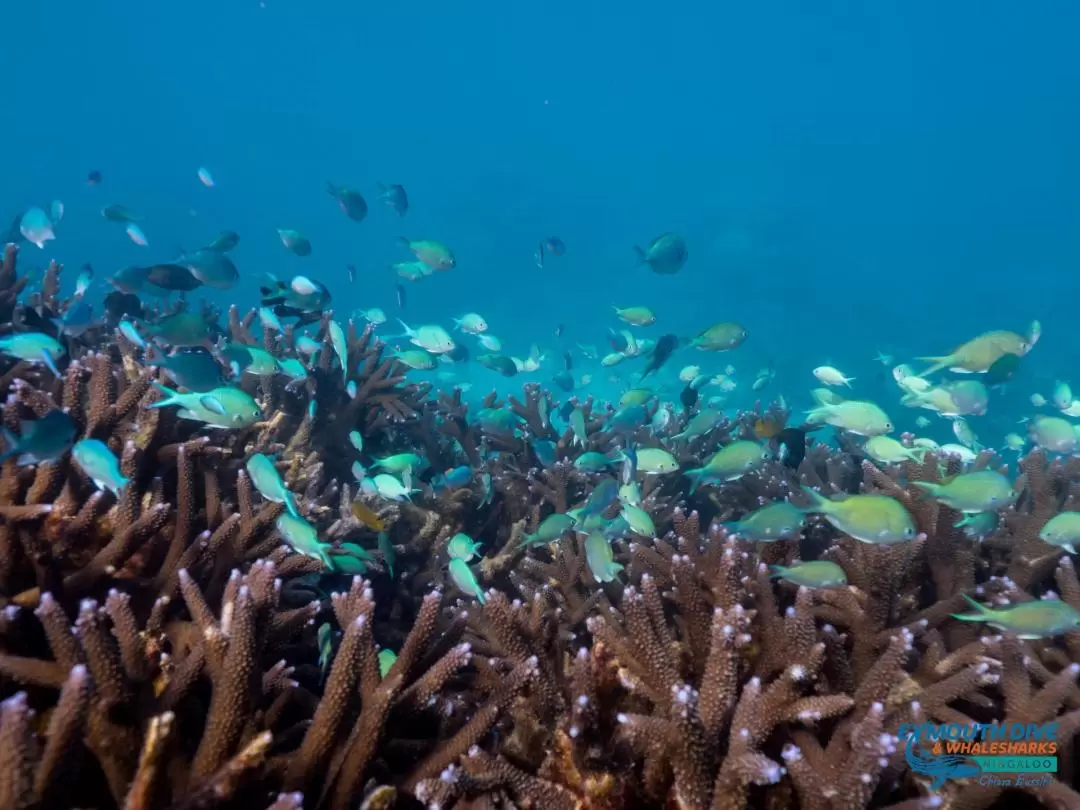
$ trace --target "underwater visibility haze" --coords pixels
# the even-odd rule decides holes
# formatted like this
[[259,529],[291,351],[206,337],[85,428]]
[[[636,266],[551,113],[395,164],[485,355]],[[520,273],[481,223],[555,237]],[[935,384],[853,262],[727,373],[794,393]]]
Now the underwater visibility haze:
[[[1080,288],[1080,61],[1074,57],[1080,7],[1064,2],[769,3],[307,4],[277,0],[101,3],[4,7],[5,121],[0,132],[0,720],[0,807],[549,810],[1080,808],[1072,738],[1080,727],[1080,583],[1073,563],[1080,537],[1080,352],[1075,319]],[[902,729],[948,723],[1054,729],[1053,764],[923,748]]]

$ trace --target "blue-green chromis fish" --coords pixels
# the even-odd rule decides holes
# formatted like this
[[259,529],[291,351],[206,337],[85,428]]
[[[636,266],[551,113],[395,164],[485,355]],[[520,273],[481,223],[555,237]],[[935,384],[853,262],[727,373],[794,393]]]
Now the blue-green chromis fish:
[[130,482],[130,479],[122,474],[119,461],[113,452],[101,441],[94,439],[83,439],[75,444],[72,451],[73,459],[99,490],[107,490],[119,497]]
[[395,652],[389,649],[384,649],[379,651],[377,658],[379,667],[380,677],[384,679],[397,659],[397,656]]
[[328,330],[331,344],[341,366],[343,379],[347,379],[348,375],[348,349],[345,334],[342,328],[337,322],[332,320],[329,324]]
[[762,466],[771,454],[767,448],[755,442],[738,440],[723,447],[714,454],[703,467],[687,471],[686,476],[692,479],[691,493],[695,492],[698,486],[709,483],[723,483],[737,480],[747,473]]
[[1007,478],[994,470],[983,470],[959,475],[945,483],[913,482],[915,486],[925,491],[935,500],[963,513],[974,513],[1000,510],[1011,505],[1017,494]]
[[891,544],[915,540],[917,533],[913,518],[899,501],[885,495],[850,495],[840,500],[831,501],[805,485],[801,489],[813,502],[802,511],[822,514],[833,527],[859,541],[872,544]]
[[629,529],[635,534],[651,538],[656,536],[656,530],[652,518],[646,511],[636,505],[628,503],[624,503],[620,514],[627,524]]
[[317,639],[319,651],[320,682],[324,679],[328,668],[332,651],[332,628],[330,624],[325,622],[319,626],[317,633]]
[[574,437],[574,443],[582,447],[586,447],[588,443],[587,432],[584,413],[580,408],[576,408],[570,413],[569,421]]
[[358,431],[354,430],[349,433],[349,439],[351,444],[357,452],[362,452],[363,448],[363,436]]
[[592,574],[599,582],[603,583],[615,581],[619,572],[624,569],[622,565],[614,561],[613,554],[609,541],[600,532],[592,532],[586,537],[585,544],[586,560]]
[[847,578],[845,573],[839,565],[830,561],[820,560],[800,563],[787,567],[776,565],[769,566],[771,573],[770,578],[780,578],[800,586],[811,588],[835,588],[847,586]]
[[476,543],[469,535],[462,533],[457,533],[448,541],[447,550],[450,557],[468,562],[474,557],[478,555],[478,550],[482,544]]
[[998,609],[988,607],[965,595],[965,599],[976,612],[971,614],[952,614],[953,618],[963,621],[976,622],[985,622],[994,627],[1024,640],[1031,640],[1061,635],[1077,630],[1080,626],[1080,612],[1061,600],[1048,599],[1022,603]]
[[141,336],[132,322],[126,319],[121,321],[118,326],[118,330],[123,337],[134,345],[141,349],[147,349],[147,344],[145,339]]
[[60,373],[55,362],[64,357],[67,352],[62,344],[47,334],[35,332],[27,332],[7,336],[0,339],[0,353],[8,354],[26,362],[39,363],[44,365],[57,377]]
[[1063,548],[1073,554],[1077,553],[1075,544],[1080,541],[1080,512],[1074,511],[1063,511],[1051,518],[1042,528],[1039,533],[1040,539],[1051,545]]
[[300,554],[320,561],[328,569],[334,568],[327,552],[331,545],[319,542],[317,529],[308,521],[285,512],[278,517],[275,526],[282,539],[295,551]]
[[540,524],[535,532],[531,534],[527,533],[523,535],[523,545],[538,545],[556,541],[567,531],[573,528],[576,522],[575,518],[563,513],[555,513],[546,517]]
[[59,410],[51,410],[38,420],[25,420],[20,422],[20,435],[16,436],[3,427],[2,434],[6,448],[0,456],[0,464],[15,457],[17,466],[21,467],[51,462],[61,457],[72,446],[78,429],[69,415]]
[[393,578],[394,574],[394,567],[396,560],[396,549],[391,541],[389,533],[385,531],[378,532],[377,538],[379,550],[387,567],[390,577]]
[[749,541],[756,542],[772,542],[797,538],[804,523],[804,512],[785,500],[764,506],[739,520],[724,524],[730,531]]
[[457,587],[466,594],[475,598],[482,605],[486,602],[485,596],[473,572],[465,561],[459,558],[452,558],[449,563],[448,570],[452,580]]
[[153,409],[167,407],[175,405],[179,406],[178,416],[182,419],[202,422],[209,426],[225,429],[244,428],[249,427],[262,419],[262,411],[253,398],[241,389],[229,386],[220,387],[204,393],[192,393],[182,394],[159,383],[154,384],[166,397],[146,407]]
[[263,497],[272,502],[284,504],[291,515],[298,518],[300,517],[296,504],[294,495],[287,489],[272,459],[264,454],[256,453],[246,462],[246,469],[253,485]]

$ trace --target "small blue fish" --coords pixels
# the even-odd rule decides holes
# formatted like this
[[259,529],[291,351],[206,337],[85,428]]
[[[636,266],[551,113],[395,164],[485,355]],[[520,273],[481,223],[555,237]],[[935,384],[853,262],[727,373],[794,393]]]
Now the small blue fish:
[[320,350],[321,346],[319,342],[308,336],[304,335],[300,335],[295,340],[295,347],[297,352],[306,356],[310,356],[316,353]]
[[358,431],[354,430],[349,433],[349,438],[350,442],[357,452],[363,452],[363,437]]
[[538,460],[544,468],[554,465],[556,458],[556,447],[555,443],[549,440],[537,439],[533,439],[530,444]]
[[367,477],[367,469],[358,461],[354,461],[351,467],[351,471],[356,481],[363,482]]
[[76,280],[75,296],[80,298],[84,296],[89,289],[91,285],[94,273],[91,265],[87,263],[83,265]]
[[611,478],[604,478],[597,485],[587,498],[586,503],[580,513],[585,517],[602,515],[610,505],[617,500],[619,487],[615,480]]
[[81,298],[77,298],[68,308],[61,320],[53,319],[53,323],[59,331],[67,335],[78,337],[97,324],[93,314],[93,307]]
[[284,504],[291,515],[300,518],[293,493],[286,487],[272,459],[264,454],[256,453],[246,462],[246,469],[253,485],[263,497],[272,502]]
[[332,651],[332,643],[333,637],[331,624],[327,623],[323,623],[318,629],[317,634],[317,639],[319,651],[320,685],[324,679],[327,672]]
[[67,414],[59,410],[52,410],[37,420],[25,420],[20,423],[20,436],[17,437],[5,428],[0,428],[7,448],[0,456],[0,464],[15,457],[17,466],[29,466],[54,461],[60,457],[72,446],[77,430],[75,423]]
[[478,503],[477,508],[489,505],[493,501],[494,491],[493,480],[491,474],[484,472],[480,477],[483,495],[482,500]]
[[147,346],[145,339],[140,335],[133,323],[128,320],[122,320],[118,326],[118,330],[123,337],[136,346],[141,349],[145,349]]
[[619,572],[623,569],[622,565],[614,561],[613,553],[609,541],[601,532],[591,532],[585,541],[586,560],[591,572],[598,582],[604,583],[615,581]]
[[261,323],[264,327],[278,333],[282,332],[282,325],[279,319],[272,309],[265,307],[261,307],[258,311],[258,315]]
[[449,563],[448,570],[453,582],[461,591],[474,598],[482,605],[486,602],[484,593],[473,572],[465,561],[459,558],[452,558]]
[[389,533],[385,531],[378,532],[378,547],[387,566],[389,573],[392,579],[394,575],[394,565],[396,561],[396,550],[390,539]]
[[107,490],[119,497],[131,480],[122,474],[119,461],[107,445],[97,439],[83,439],[75,444],[71,454],[73,459],[99,490]]
[[296,517],[286,512],[280,515],[275,524],[280,536],[293,550],[302,555],[321,561],[328,570],[333,568],[328,552],[330,545],[319,541],[317,530],[312,524],[302,518]]
[[0,339],[0,353],[8,354],[24,361],[43,364],[56,376],[61,375],[56,365],[56,360],[65,356],[66,351],[63,345],[47,334],[35,332],[26,332],[7,336]]
[[182,419],[202,422],[208,426],[226,429],[233,429],[250,427],[262,418],[262,410],[253,398],[241,389],[230,386],[224,386],[204,393],[198,392],[183,394],[158,383],[153,383],[166,397],[147,406],[150,410],[177,405],[179,409],[177,415]]
[[357,395],[358,391],[357,384],[355,380],[350,380],[346,386],[346,392],[350,399],[355,399]]
[[313,397],[310,401],[307,409],[309,421],[313,422],[315,418],[317,409],[317,403],[315,398]]
[[473,474],[472,468],[466,464],[447,471],[446,473],[436,476],[432,483],[433,488],[438,491],[457,489],[466,486],[471,482]]
[[332,347],[337,357],[342,368],[343,379],[347,379],[348,375],[348,350],[345,333],[342,328],[337,322],[332,320],[329,324],[328,331]]

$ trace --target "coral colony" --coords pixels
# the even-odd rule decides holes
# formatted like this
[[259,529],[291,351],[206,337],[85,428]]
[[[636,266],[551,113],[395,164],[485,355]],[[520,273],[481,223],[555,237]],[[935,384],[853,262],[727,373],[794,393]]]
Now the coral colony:
[[[318,349],[301,380],[272,372],[242,374],[228,391],[169,396],[158,386],[183,389],[134,329],[117,329],[119,313],[64,341],[63,353],[5,355],[0,371],[6,439],[29,445],[0,467],[0,808],[237,808],[680,809],[684,810],[1079,807],[1071,740],[1080,726],[1080,632],[1070,624],[1013,626],[1005,613],[976,614],[1041,599],[1080,609],[1080,583],[1068,552],[1038,536],[1050,517],[1080,507],[1080,461],[1033,451],[1023,459],[1014,496],[980,539],[947,502],[926,492],[964,469],[962,461],[930,452],[878,466],[799,433],[798,454],[778,452],[793,434],[779,405],[717,420],[702,433],[661,436],[647,428],[658,404],[647,398],[635,418],[585,399],[564,432],[553,427],[554,396],[535,384],[505,402],[490,394],[480,409],[406,380],[406,369],[367,328],[331,328],[333,313],[316,314]],[[1056,723],[1059,769],[1046,779],[956,778],[940,784],[908,766],[901,724]],[[0,320],[34,333],[33,313],[65,314],[56,264],[24,305],[15,247],[8,245],[0,272]],[[300,356],[296,334],[231,308],[222,331],[233,346],[261,348],[283,367]],[[821,495],[883,496],[900,511],[902,534],[861,536],[863,515],[809,502],[804,486]],[[54,453],[30,425],[59,410],[70,418],[72,442]],[[741,440],[761,443],[736,472],[712,454]],[[786,501],[777,538],[750,513]],[[965,469],[1000,470],[1003,462],[987,451]],[[641,468],[618,476],[632,446]],[[619,460],[592,471],[588,452]]]

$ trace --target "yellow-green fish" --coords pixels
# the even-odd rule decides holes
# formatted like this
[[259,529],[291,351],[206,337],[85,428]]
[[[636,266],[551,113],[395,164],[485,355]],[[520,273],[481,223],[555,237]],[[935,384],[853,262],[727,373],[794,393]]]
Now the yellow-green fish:
[[824,423],[854,434],[868,437],[891,433],[895,427],[886,413],[873,402],[855,400],[845,400],[832,404],[824,404],[807,412],[808,421],[819,424]]
[[740,324],[733,322],[720,322],[709,327],[693,339],[690,344],[702,351],[721,352],[735,349],[742,345],[748,334],[746,329]]
[[626,407],[630,405],[647,403],[654,395],[653,389],[645,388],[635,388],[627,391],[622,395],[618,403],[620,408]]
[[636,468],[637,472],[647,475],[662,475],[679,471],[679,464],[676,458],[669,452],[661,448],[641,448],[636,451],[637,461]]
[[622,565],[614,561],[613,554],[609,541],[602,533],[594,531],[588,535],[585,541],[586,560],[591,572],[598,582],[602,583],[615,581],[619,572],[624,569]]
[[[1080,628],[1080,612],[1063,601],[1050,599],[1022,603],[999,609],[990,608],[963,594],[964,598],[976,612],[972,614],[951,614],[957,620],[973,622],[979,621],[1025,640],[1032,640],[1065,634]],[[1072,664],[1080,670],[1080,665]]]
[[863,445],[863,449],[870,458],[879,463],[886,464],[893,464],[907,460],[920,461],[923,453],[921,449],[907,447],[897,440],[885,435],[877,435],[869,438]]
[[1012,504],[1017,495],[1009,480],[994,470],[981,470],[974,472],[958,475],[946,483],[912,482],[918,487],[929,494],[933,499],[963,513],[977,513],[1000,510]]
[[381,649],[378,654],[378,661],[380,677],[384,679],[397,659],[397,655],[393,650],[387,649]]
[[776,565],[768,566],[772,572],[770,578],[778,578],[786,580],[800,586],[811,588],[834,588],[846,586],[847,582],[846,574],[840,566],[830,561],[821,560],[800,563],[787,567]]
[[444,244],[435,240],[411,240],[403,237],[400,241],[406,247],[413,252],[417,259],[433,270],[447,271],[456,267],[456,259],[452,251]]
[[771,542],[797,538],[802,528],[804,521],[804,512],[786,500],[762,506],[740,520],[724,524],[729,530],[747,540],[754,542]]
[[749,471],[759,468],[771,455],[769,449],[753,441],[739,440],[727,445],[715,453],[703,467],[689,470],[685,473],[692,481],[691,493],[695,492],[699,485],[709,483],[720,483],[737,480]]
[[1080,437],[1072,424],[1061,417],[1036,416],[1028,424],[1029,438],[1040,447],[1055,453],[1068,454],[1075,453],[1080,442]]
[[1069,553],[1076,554],[1075,544],[1080,541],[1080,512],[1072,511],[1063,511],[1051,518],[1040,530],[1039,537],[1048,544],[1066,549]]
[[921,373],[919,377],[925,377],[935,372],[946,368],[952,371],[962,373],[982,373],[988,371],[997,360],[1006,355],[1024,356],[1031,348],[1031,344],[1028,340],[1013,332],[1005,330],[996,330],[981,335],[961,345],[948,355],[933,357],[922,357],[918,359],[933,364]]
[[633,533],[641,536],[650,538],[656,536],[656,531],[654,523],[650,515],[643,509],[636,505],[628,503],[623,503],[622,509],[620,514],[626,522]]
[[300,554],[320,561],[328,569],[334,568],[327,551],[333,546],[319,541],[317,530],[312,524],[302,518],[294,516],[285,511],[278,517],[275,525],[280,536],[293,550]]
[[151,410],[175,405],[179,406],[178,416],[182,419],[202,422],[208,426],[226,429],[243,428],[249,427],[262,419],[262,412],[258,404],[243,390],[229,386],[220,387],[204,393],[195,392],[182,394],[159,383],[154,384],[166,397],[147,406]]
[[801,489],[813,502],[802,511],[822,514],[829,523],[840,531],[862,542],[874,544],[892,544],[914,540],[917,533],[913,518],[900,502],[890,497],[881,495],[851,495],[836,501],[829,500],[804,484]]
[[648,326],[655,323],[656,317],[652,310],[644,306],[637,306],[622,308],[616,306],[613,307],[617,317],[627,323],[637,326]]

